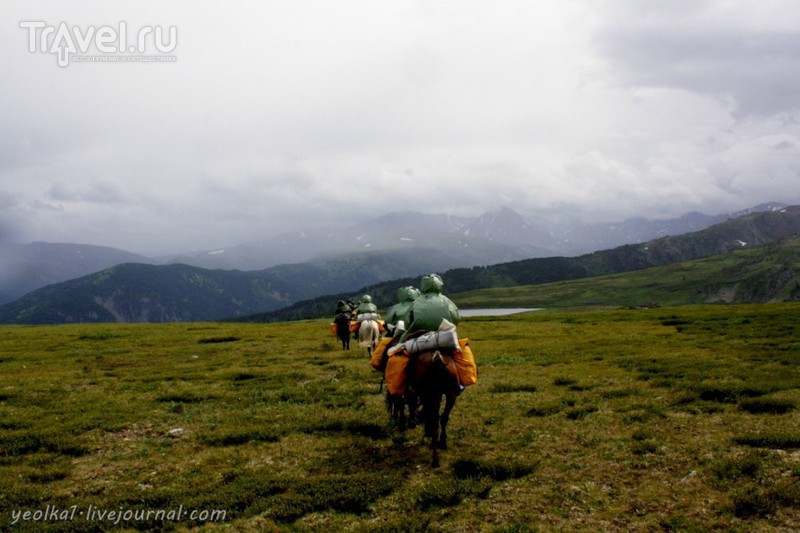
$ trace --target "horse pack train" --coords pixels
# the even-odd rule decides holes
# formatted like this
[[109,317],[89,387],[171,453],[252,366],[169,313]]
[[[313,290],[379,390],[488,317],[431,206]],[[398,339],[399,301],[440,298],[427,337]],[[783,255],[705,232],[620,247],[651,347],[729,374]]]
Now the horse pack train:
[[[358,304],[350,301],[339,300],[331,330],[341,341],[342,349],[349,350],[351,335],[358,340],[358,346],[370,356],[371,366],[382,373],[387,387],[386,403],[392,420],[401,430],[415,426],[418,419],[424,421],[425,435],[431,439],[434,466],[438,466],[437,449],[447,449],[446,425],[457,397],[465,387],[477,382],[477,369],[468,339],[458,339],[456,326],[460,320],[458,309],[452,301],[441,293],[444,282],[438,274],[422,276],[420,288],[404,287],[398,289],[398,303],[391,307],[382,320],[376,306],[369,295],[364,295]],[[445,403],[443,411],[440,405],[444,397]],[[422,406],[421,419],[418,411],[418,406]]]

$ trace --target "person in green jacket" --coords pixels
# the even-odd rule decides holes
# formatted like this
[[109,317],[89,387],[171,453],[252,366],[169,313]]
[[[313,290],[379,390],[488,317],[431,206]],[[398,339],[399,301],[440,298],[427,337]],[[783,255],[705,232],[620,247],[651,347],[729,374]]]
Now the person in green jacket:
[[401,340],[403,342],[408,334],[420,331],[437,331],[443,320],[447,320],[456,326],[460,320],[460,316],[457,306],[448,298],[441,293],[444,283],[441,277],[437,274],[430,274],[422,277],[421,286],[421,294],[411,305],[404,319],[406,328],[406,332]]
[[[354,314],[353,319],[357,319],[360,315],[368,313],[377,313],[378,310],[376,305],[372,303],[372,299],[370,295],[366,294],[359,299],[359,303]],[[357,331],[353,333],[353,339],[358,339],[358,333]]]
[[341,314],[350,314],[351,310],[351,306],[346,302],[343,300],[338,300],[335,313],[336,315]]
[[386,336],[393,336],[398,322],[404,320],[405,317],[413,303],[420,294],[419,290],[411,286],[402,287],[397,290],[398,303],[390,307],[385,316],[386,328]]
[[377,313],[378,310],[376,304],[372,303],[372,299],[370,295],[366,294],[360,299],[360,302],[357,308],[357,314],[372,313]]

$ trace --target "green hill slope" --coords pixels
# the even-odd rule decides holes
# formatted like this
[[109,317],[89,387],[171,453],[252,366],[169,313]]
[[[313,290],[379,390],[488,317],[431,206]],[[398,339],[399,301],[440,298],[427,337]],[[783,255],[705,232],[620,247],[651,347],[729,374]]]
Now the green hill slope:
[[447,259],[433,250],[422,250],[406,261],[402,252],[375,252],[346,256],[333,256],[310,262],[277,266],[253,272],[211,270],[179,264],[170,265],[122,264],[84,277],[55,284],[33,291],[15,301],[0,307],[0,323],[44,324],[82,322],[179,322],[211,320],[246,315],[265,310],[282,308],[294,302],[348,288],[353,290],[365,282],[375,282],[426,271],[446,263]]
[[452,296],[461,307],[545,307],[624,306],[677,305],[709,303],[757,303],[800,300],[800,236],[756,248],[735,251],[706,258],[632,272],[545,284],[514,287],[513,291],[504,288],[462,292]]

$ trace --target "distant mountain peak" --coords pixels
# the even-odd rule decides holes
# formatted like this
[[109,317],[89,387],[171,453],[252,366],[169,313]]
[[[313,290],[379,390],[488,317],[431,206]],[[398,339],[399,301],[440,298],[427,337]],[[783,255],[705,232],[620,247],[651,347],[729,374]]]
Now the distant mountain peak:
[[508,206],[503,207],[487,212],[466,224],[462,230],[464,235],[485,238],[493,241],[506,243],[511,245],[541,248],[547,248],[553,244],[550,232],[536,227],[524,216]]

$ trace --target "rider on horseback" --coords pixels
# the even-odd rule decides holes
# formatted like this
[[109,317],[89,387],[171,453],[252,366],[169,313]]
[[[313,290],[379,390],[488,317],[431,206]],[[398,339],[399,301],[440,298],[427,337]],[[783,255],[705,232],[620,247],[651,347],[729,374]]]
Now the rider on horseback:
[[[409,426],[415,425],[419,414],[416,407],[421,404],[426,436],[431,438],[431,446],[433,450],[433,465],[438,466],[437,448],[445,449],[447,445],[446,427],[450,412],[464,386],[475,383],[477,379],[477,368],[467,339],[458,339],[456,329],[460,316],[457,306],[441,292],[444,282],[438,274],[423,275],[421,283],[422,294],[411,304],[403,320],[408,327],[400,338],[400,343],[388,350],[389,356],[385,369],[385,379],[388,391],[387,404],[392,421],[403,430],[407,419]],[[445,400],[444,410],[439,414],[443,396]],[[408,418],[404,412],[408,406]]]
[[360,302],[357,308],[358,314],[371,313],[377,313],[377,306],[373,303],[370,295],[366,294],[360,299]]
[[342,349],[349,349],[350,334],[349,330],[352,310],[349,304],[343,300],[339,300],[337,303],[332,329],[335,333],[342,343]]
[[415,343],[414,339],[424,340],[418,337],[423,334],[437,335],[437,339],[429,339],[434,345],[439,346],[455,359],[458,367],[465,370],[461,383],[462,387],[474,383],[477,378],[477,373],[472,353],[465,341],[459,342],[455,333],[455,326],[460,320],[458,308],[452,301],[440,293],[444,284],[442,279],[437,273],[423,276],[421,284],[422,294],[413,302],[404,318],[406,332],[401,336],[399,344],[388,351],[390,356],[386,370],[386,379],[390,394],[404,394],[406,382],[406,365],[414,358],[409,356]]
[[400,287],[397,292],[398,302],[388,310],[385,317],[386,327],[386,336],[395,336],[398,323],[404,320],[413,303],[420,295],[419,290],[411,286]]
[[439,274],[431,274],[422,277],[421,286],[421,294],[410,306],[404,320],[406,327],[406,334],[401,338],[401,342],[405,340],[408,334],[420,331],[437,331],[444,319],[456,326],[461,319],[457,306],[447,297],[440,293],[444,284]]
[[398,288],[397,295],[399,301],[386,312],[385,319],[385,327],[384,336],[378,344],[373,354],[371,361],[371,366],[377,370],[383,372],[386,367],[388,356],[387,350],[398,342],[401,335],[405,332],[405,328],[403,320],[416,298],[420,295],[419,290],[411,286]]
[[[372,298],[369,294],[365,294],[360,298],[358,306],[354,309],[353,318],[358,324],[368,316],[369,318],[377,321],[380,317],[377,313],[378,310],[376,305],[372,302]],[[352,330],[354,339],[358,339],[358,328],[356,325]]]

